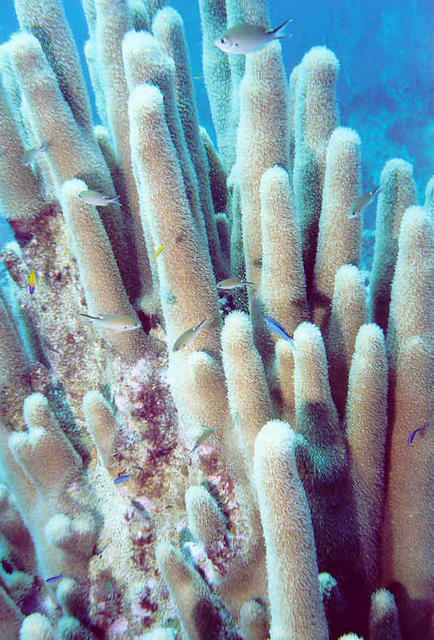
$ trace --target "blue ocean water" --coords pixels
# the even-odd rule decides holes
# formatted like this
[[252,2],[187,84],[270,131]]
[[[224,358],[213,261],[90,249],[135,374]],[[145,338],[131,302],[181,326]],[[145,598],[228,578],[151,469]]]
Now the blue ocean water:
[[[362,143],[364,188],[368,189],[378,182],[381,170],[387,160],[396,156],[412,162],[421,200],[427,182],[434,170],[434,57],[432,45],[434,38],[434,12],[432,0],[407,0],[403,3],[390,0],[375,2],[339,0],[306,0],[296,3],[270,0],[269,4],[271,25],[278,25],[288,17],[294,19],[289,30],[293,36],[282,42],[287,73],[298,63],[309,48],[315,45],[326,45],[334,51],[341,63],[341,70],[338,88],[338,98],[341,114],[341,124],[353,127],[361,135]],[[198,3],[191,0],[173,0],[169,3],[183,15],[194,75],[201,75],[201,34]],[[87,37],[87,29],[80,0],[65,0],[64,5],[82,57],[84,67],[83,47]],[[3,0],[3,18],[0,27],[0,40],[4,41],[18,28],[12,0]],[[212,126],[204,83],[197,79],[196,88],[201,120],[213,136]],[[374,226],[375,207],[371,206],[366,213],[365,223],[370,227]]]

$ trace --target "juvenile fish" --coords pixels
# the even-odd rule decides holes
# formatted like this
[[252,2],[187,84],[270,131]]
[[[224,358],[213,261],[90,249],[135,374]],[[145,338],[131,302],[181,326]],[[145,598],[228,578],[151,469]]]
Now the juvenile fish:
[[61,574],[45,579],[46,584],[50,584],[58,582],[63,576],[62,572]]
[[190,454],[199,446],[208,439],[209,436],[215,432],[215,428],[213,427],[209,427],[211,428],[206,428],[196,441],[193,447],[189,452],[189,454]]
[[119,195],[111,198],[97,191],[93,190],[84,190],[78,194],[78,197],[85,202],[94,206],[106,206],[112,203],[119,204]]
[[34,147],[29,149],[25,151],[23,155],[22,162],[23,166],[28,166],[33,163],[39,153],[43,152],[47,150],[50,144],[49,142],[45,142],[38,147]]
[[107,329],[111,329],[117,332],[120,332],[137,329],[141,327],[141,323],[136,321],[136,319],[128,315],[107,313],[102,313],[97,316],[89,315],[82,313],[80,314],[86,322],[90,322],[97,326]]
[[11,574],[14,572],[14,568],[13,566],[6,558],[2,558],[1,563],[3,569],[6,573],[10,575]]
[[250,285],[254,286],[256,284],[236,277],[232,277],[234,278],[229,278],[221,281],[217,283],[217,288],[224,290],[230,290],[238,288],[243,286]]
[[163,245],[154,253],[153,258],[156,259],[160,253],[166,249],[168,245]]
[[275,333],[279,335],[290,342],[293,347],[294,345],[294,341],[292,337],[288,333],[285,328],[280,322],[275,319],[271,317],[264,317],[264,320],[268,327]]
[[228,29],[217,38],[214,43],[219,49],[226,53],[242,55],[264,49],[272,40],[288,37],[288,35],[278,33],[282,28],[292,21],[288,19],[275,29],[267,29],[265,26],[246,23],[238,24]]
[[421,432],[423,436],[424,431],[425,433],[426,427],[427,426],[423,426],[416,429],[412,432],[408,440],[408,444],[413,444],[414,439],[417,433],[420,432]]
[[356,199],[351,208],[349,212],[349,217],[353,217],[367,207],[373,200],[377,194],[380,189],[380,185],[363,195]]
[[131,499],[131,503],[134,508],[142,515],[150,519],[152,519],[152,517],[148,510],[146,508],[140,501],[135,499]]
[[133,477],[133,474],[119,474],[116,479],[115,477],[114,484],[117,485],[127,481]]
[[35,270],[32,270],[30,275],[29,280],[28,286],[30,295],[31,295],[34,293],[35,289],[36,279]]
[[182,334],[178,338],[175,342],[173,346],[173,351],[175,352],[181,349],[190,343],[200,332],[204,327],[212,322],[206,318],[197,325],[189,329]]

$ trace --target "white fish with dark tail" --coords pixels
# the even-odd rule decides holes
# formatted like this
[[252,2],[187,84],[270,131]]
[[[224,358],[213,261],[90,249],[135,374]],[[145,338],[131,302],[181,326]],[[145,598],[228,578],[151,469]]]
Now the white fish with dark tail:
[[84,190],[78,194],[78,197],[85,202],[94,206],[106,206],[112,203],[119,204],[119,196],[109,197],[97,191],[93,190]]
[[350,209],[348,216],[351,217],[355,217],[357,213],[361,212],[364,209],[370,204],[380,190],[380,186],[377,186],[372,190],[361,196],[355,200]]
[[181,349],[191,342],[199,333],[204,327],[212,322],[206,318],[198,324],[181,334],[175,342],[173,346],[173,352],[177,351]]
[[96,316],[80,313],[86,322],[90,322],[97,326],[107,329],[111,329],[117,332],[127,331],[141,328],[141,323],[135,318],[125,314],[105,313],[101,313]]
[[217,47],[225,53],[243,55],[264,49],[271,41],[288,37],[289,34],[280,34],[281,29],[288,24],[291,20],[288,19],[275,29],[268,29],[261,25],[245,23],[238,24],[228,29],[217,38],[214,43]]

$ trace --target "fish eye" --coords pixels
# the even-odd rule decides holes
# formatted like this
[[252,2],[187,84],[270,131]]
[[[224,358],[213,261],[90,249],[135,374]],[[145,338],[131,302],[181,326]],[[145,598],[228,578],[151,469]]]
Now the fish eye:
[[234,42],[234,46],[237,47],[239,46],[239,43],[238,42]]
[[220,42],[222,43],[220,44],[225,44],[226,42],[226,38],[221,38]]

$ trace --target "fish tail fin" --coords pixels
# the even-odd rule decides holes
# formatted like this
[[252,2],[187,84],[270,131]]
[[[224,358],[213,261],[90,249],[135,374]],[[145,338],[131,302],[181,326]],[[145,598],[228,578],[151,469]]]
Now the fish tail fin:
[[[287,20],[277,27],[273,29],[267,30],[266,34],[269,35],[274,35],[283,28],[289,23],[293,21],[292,19],[287,19]],[[278,38],[286,37],[288,36],[283,35],[279,35]]]
[[82,313],[79,314],[86,320],[84,321],[100,320],[101,318],[97,316],[93,316],[88,314]]

